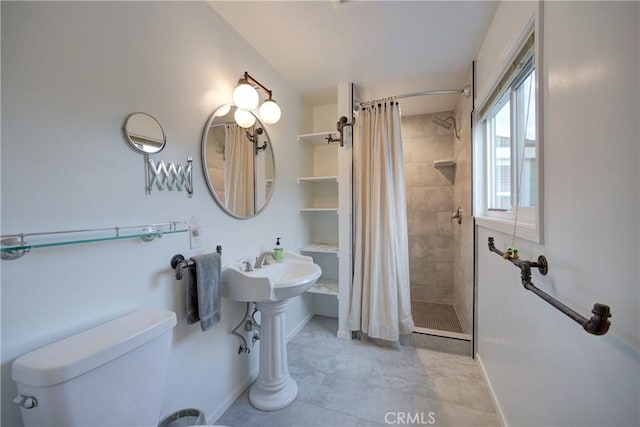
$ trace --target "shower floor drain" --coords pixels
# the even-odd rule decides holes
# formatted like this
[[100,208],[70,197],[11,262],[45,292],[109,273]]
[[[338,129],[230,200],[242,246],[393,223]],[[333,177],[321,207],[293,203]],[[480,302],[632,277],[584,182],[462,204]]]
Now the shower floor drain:
[[464,333],[462,327],[455,311],[453,305],[428,302],[425,301],[411,300],[411,311],[415,326],[425,328],[453,332],[460,333]]

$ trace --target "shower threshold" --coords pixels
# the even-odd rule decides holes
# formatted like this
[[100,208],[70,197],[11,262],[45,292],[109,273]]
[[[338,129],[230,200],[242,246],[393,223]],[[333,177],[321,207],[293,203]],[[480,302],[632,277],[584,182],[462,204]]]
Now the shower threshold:
[[421,327],[417,326],[414,326],[414,333],[437,336],[442,337],[455,339],[467,341],[471,341],[471,335],[469,334],[453,332],[443,330],[426,328]]

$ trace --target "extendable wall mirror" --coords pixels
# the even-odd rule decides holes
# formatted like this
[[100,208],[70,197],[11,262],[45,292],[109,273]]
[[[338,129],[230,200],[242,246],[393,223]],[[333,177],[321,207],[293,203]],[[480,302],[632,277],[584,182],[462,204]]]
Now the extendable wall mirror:
[[187,166],[178,165],[161,161],[156,163],[150,156],[163,150],[166,144],[166,136],[160,123],[150,114],[139,112],[135,112],[127,116],[122,127],[124,137],[129,146],[138,153],[144,154],[145,160],[145,174],[146,180],[145,184],[146,194],[151,194],[151,190],[155,187],[159,190],[186,190],[190,198],[193,193],[192,170],[192,156],[187,156]]

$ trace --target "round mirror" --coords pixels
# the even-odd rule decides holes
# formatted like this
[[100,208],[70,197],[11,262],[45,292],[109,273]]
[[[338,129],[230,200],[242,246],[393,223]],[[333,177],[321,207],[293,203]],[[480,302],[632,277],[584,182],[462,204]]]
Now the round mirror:
[[160,152],[164,148],[166,141],[166,136],[159,122],[152,116],[146,113],[137,112],[129,115],[125,120],[123,127],[123,133],[126,140],[132,149],[140,153],[147,154],[152,154]]
[[247,128],[239,127],[234,118],[237,109],[234,105],[226,104],[216,110],[208,120],[203,133],[201,152],[204,177],[210,192],[217,203],[227,214],[240,219],[248,219],[262,212],[270,201],[275,184],[275,161],[271,142],[265,128],[259,119],[255,118],[255,123]]

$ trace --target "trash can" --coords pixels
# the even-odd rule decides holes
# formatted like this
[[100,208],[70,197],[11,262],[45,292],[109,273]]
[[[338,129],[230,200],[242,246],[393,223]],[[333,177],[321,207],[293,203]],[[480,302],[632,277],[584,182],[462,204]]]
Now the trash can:
[[175,412],[162,419],[158,425],[158,427],[185,427],[202,425],[206,425],[206,419],[204,413],[197,409],[191,408],[187,408]]

